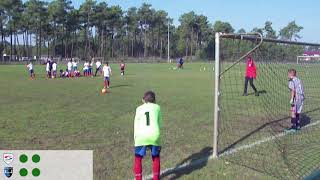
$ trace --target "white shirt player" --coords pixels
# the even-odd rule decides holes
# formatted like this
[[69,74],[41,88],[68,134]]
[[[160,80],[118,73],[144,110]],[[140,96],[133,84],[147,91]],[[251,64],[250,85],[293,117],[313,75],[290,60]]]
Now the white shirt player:
[[57,70],[57,64],[54,62],[52,65],[52,70],[55,71]]
[[104,77],[110,77],[111,71],[111,67],[110,66],[106,66],[106,64],[103,68]]
[[97,61],[96,64],[96,68],[99,68],[101,66],[101,62],[99,61]]
[[29,71],[33,70],[33,66],[32,63],[29,63],[27,66],[27,67]]
[[72,63],[70,61],[67,63],[67,67],[68,71],[71,71],[72,69]]
[[49,72],[49,67],[50,65],[48,61],[46,64],[46,71]]
[[73,61],[75,62],[72,62],[72,66],[75,67],[77,67],[77,62]]
[[84,63],[84,68],[82,69],[87,70],[88,69],[89,63],[87,62]]

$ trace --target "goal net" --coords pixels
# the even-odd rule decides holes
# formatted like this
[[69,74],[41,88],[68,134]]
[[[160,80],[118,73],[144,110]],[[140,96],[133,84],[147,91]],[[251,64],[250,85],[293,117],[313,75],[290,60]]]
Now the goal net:
[[[270,39],[264,39],[258,34],[218,34],[216,38],[216,65],[219,64],[219,82],[215,92],[218,99],[216,109],[217,135],[217,151],[219,156],[229,162],[250,168],[267,175],[282,179],[301,179],[320,167],[320,70],[320,63],[316,63],[298,58],[298,64],[296,59],[309,47],[320,48],[319,44],[292,42]],[[288,69],[296,69],[298,78],[302,80],[305,90],[305,99],[302,113],[300,116],[301,130],[296,132],[289,132],[285,130],[291,126],[290,109],[290,94],[288,86]],[[253,58],[257,71],[256,79],[247,79],[247,93],[244,88],[247,63],[248,56]],[[252,90],[251,81],[257,91]]]
[[297,57],[297,64],[312,63],[320,63],[320,56],[316,55],[317,56],[312,55],[314,56],[304,55],[300,55],[298,56]]

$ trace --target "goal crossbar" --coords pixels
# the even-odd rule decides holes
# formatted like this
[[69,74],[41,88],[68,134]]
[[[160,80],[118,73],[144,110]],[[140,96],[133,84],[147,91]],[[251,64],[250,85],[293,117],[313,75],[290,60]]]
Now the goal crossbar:
[[[237,39],[252,41],[260,41],[261,39],[261,37],[252,35],[253,34],[236,34],[230,33],[232,34],[227,33],[229,34],[220,34],[221,39],[222,38]],[[320,45],[319,43],[310,43],[306,42],[292,41],[277,39],[267,38],[263,38],[264,43],[265,42],[269,42],[285,44],[301,45],[308,46],[315,46],[319,47]]]

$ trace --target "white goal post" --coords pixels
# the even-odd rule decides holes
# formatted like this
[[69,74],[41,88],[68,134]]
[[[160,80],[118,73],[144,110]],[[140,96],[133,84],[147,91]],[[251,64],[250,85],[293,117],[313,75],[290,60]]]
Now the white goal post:
[[[213,158],[218,158],[219,154],[218,150],[219,122],[220,116],[219,118],[220,108],[220,79],[223,73],[227,71],[237,64],[243,59],[258,48],[263,42],[263,36],[259,33],[255,33],[233,34],[227,34],[216,32],[215,35],[215,68],[214,66],[215,72],[215,76],[214,103],[214,117],[213,148]],[[235,38],[237,37],[241,39],[247,38],[251,39],[258,40],[259,43],[253,48],[251,50],[244,54],[240,57],[230,66],[223,71],[221,71],[220,52],[220,39],[223,38]]]
[[304,55],[302,56],[297,56],[297,64],[300,64],[302,62],[306,63],[306,62],[310,63],[319,62],[320,64],[320,56],[315,55],[313,56]]

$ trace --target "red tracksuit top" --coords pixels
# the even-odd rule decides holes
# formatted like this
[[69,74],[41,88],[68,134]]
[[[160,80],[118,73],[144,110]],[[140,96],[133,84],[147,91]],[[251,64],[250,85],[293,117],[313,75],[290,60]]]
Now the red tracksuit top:
[[256,78],[257,74],[256,72],[257,70],[256,66],[253,60],[247,60],[246,65],[246,72],[245,76],[251,78]]

